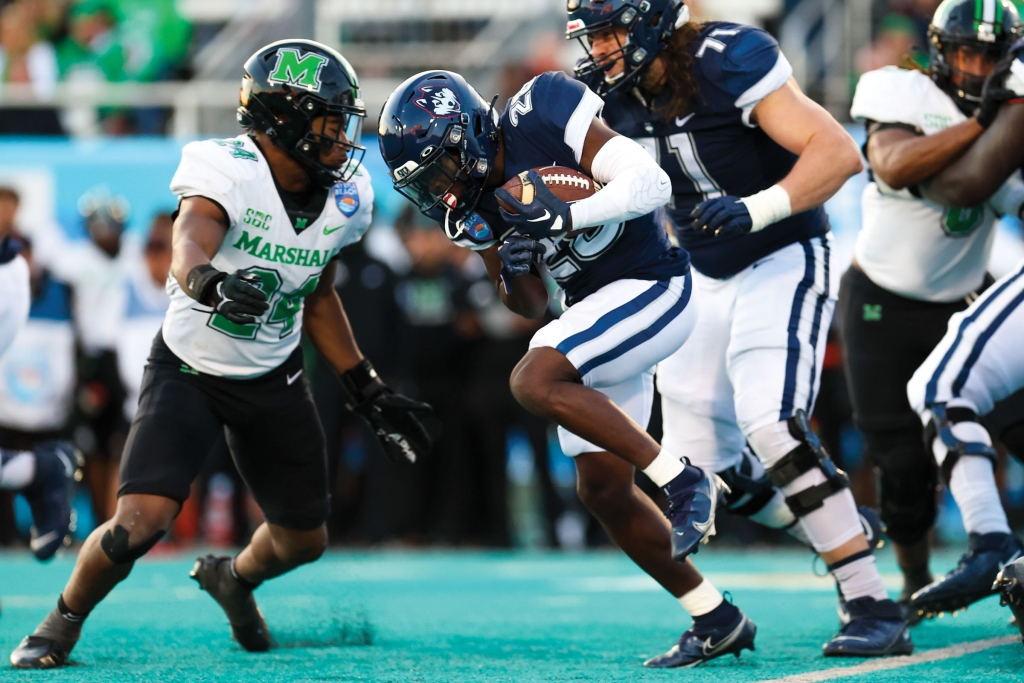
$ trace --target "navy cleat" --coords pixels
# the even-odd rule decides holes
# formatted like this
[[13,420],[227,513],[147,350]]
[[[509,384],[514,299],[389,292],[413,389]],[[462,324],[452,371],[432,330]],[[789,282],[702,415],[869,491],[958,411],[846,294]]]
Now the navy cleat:
[[914,648],[907,625],[903,620],[899,607],[890,599],[879,601],[869,597],[863,597],[848,601],[846,607],[850,618],[849,622],[843,625],[839,633],[823,646],[823,652],[825,657],[872,657],[892,655],[910,655]]
[[672,556],[675,561],[684,561],[687,556],[697,552],[699,544],[715,534],[715,516],[717,507],[730,490],[717,474],[712,473],[710,476],[684,458],[685,467],[683,472],[665,485],[662,489],[668,500],[668,508],[665,514],[672,526]]
[[1024,639],[1024,558],[1020,558],[1002,568],[998,574],[992,588],[1000,593],[1000,604],[1011,608],[1014,619]]
[[996,593],[997,589],[994,584],[1001,570],[1024,554],[1024,545],[1012,534],[997,533],[983,534],[970,533],[969,538],[969,549],[961,558],[955,569],[913,594],[910,601],[911,607],[920,616],[930,618],[945,612],[956,612],[979,600]]
[[21,492],[29,504],[34,524],[31,531],[30,544],[31,549],[38,560],[47,560],[53,557],[57,550],[70,542],[70,535],[74,528],[74,518],[72,504],[74,483],[79,469],[79,461],[72,445],[64,441],[48,441],[35,446],[36,472],[32,483]]
[[754,641],[757,626],[744,614],[738,610],[737,618],[726,626],[698,632],[693,628],[685,632],[676,644],[667,652],[644,662],[644,667],[655,668],[681,668],[692,667],[721,656],[732,653],[738,658],[743,649],[755,650]]

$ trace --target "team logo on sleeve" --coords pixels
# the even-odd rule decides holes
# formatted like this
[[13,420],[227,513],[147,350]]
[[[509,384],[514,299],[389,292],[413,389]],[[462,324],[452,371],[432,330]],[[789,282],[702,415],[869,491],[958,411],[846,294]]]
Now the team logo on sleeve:
[[322,86],[321,72],[328,62],[328,58],[315,52],[301,54],[299,50],[294,48],[280,48],[277,53],[277,61],[273,71],[266,79],[271,83],[282,83],[306,89],[311,92],[319,92]]
[[360,207],[360,202],[358,188],[356,184],[352,182],[345,182],[334,185],[334,191],[335,201],[338,208],[346,217],[350,218],[357,212]]
[[414,101],[416,105],[438,118],[448,118],[453,117],[461,113],[461,105],[454,92],[448,87],[423,86],[418,89],[422,96]]
[[493,233],[488,223],[475,212],[471,212],[467,217],[463,224],[463,229],[474,241],[483,242],[493,239]]

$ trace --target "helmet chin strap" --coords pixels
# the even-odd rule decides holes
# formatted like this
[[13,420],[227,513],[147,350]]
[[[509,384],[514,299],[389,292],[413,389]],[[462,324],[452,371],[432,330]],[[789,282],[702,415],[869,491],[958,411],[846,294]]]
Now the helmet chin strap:
[[464,220],[455,221],[455,231],[454,235],[449,228],[449,217],[452,209],[449,205],[446,209],[444,229],[446,234],[450,240],[456,240],[464,231]]
[[688,6],[684,3],[683,3],[679,11],[679,13],[674,26],[677,29],[681,27],[685,24],[690,20],[690,11]]

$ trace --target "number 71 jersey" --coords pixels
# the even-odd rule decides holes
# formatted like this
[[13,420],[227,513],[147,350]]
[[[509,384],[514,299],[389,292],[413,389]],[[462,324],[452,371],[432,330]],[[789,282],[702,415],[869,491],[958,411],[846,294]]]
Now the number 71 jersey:
[[252,324],[237,325],[186,295],[172,275],[168,277],[167,289],[171,302],[162,327],[164,340],[171,351],[190,367],[203,373],[231,378],[253,378],[279,367],[299,344],[304,299],[316,289],[326,265],[344,247],[361,239],[371,222],[373,195],[368,172],[360,167],[348,182],[338,183],[328,190],[325,205],[314,220],[298,218],[294,227],[285,208],[267,162],[254,141],[245,134],[234,139],[194,142],[184,146],[181,163],[171,182],[171,190],[181,198],[201,196],[217,203],[224,210],[230,226],[220,247],[211,262],[216,269],[231,273],[243,268],[259,275],[271,307]]

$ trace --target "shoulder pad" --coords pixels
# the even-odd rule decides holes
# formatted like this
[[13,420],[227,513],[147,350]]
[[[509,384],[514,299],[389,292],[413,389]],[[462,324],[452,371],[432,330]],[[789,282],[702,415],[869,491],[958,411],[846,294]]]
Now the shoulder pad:
[[925,129],[943,128],[954,121],[945,122],[941,125],[927,125],[926,116],[942,117],[957,109],[948,96],[938,88],[927,74],[914,70],[908,70],[895,67],[884,67],[862,75],[857,85],[851,108],[851,118],[888,123],[902,123]]
[[[781,55],[777,41],[769,34],[761,29],[745,25],[717,22],[709,25],[699,36],[695,48],[695,61],[708,79],[736,99],[755,86],[775,69]],[[785,82],[790,75],[791,69],[780,82]]]

